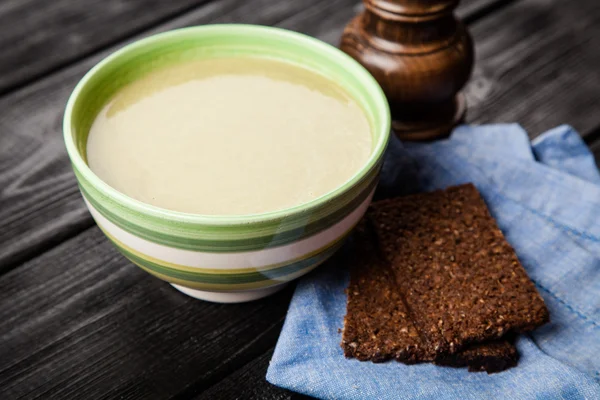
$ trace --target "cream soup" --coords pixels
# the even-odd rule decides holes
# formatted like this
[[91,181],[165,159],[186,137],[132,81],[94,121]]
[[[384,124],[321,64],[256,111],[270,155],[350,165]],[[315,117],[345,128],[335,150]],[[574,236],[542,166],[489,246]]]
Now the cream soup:
[[154,71],[123,88],[104,106],[92,125],[87,142],[87,159],[91,170],[110,186],[133,198],[158,207],[187,213],[217,215],[253,214],[279,210],[305,203],[331,191],[345,183],[366,163],[371,151],[372,140],[369,122],[358,104],[334,82],[312,71],[282,62],[266,59],[237,57],[185,62]]

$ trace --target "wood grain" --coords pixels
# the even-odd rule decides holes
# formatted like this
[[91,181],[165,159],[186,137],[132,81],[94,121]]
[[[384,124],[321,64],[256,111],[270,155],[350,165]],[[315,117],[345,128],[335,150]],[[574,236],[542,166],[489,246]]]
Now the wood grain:
[[109,398],[144,399],[167,398],[180,394],[188,397],[216,383],[272,346],[278,336],[293,287],[261,301],[236,305],[222,305],[198,301],[184,295],[134,266],[117,253],[98,228],[94,227],[0,278],[0,399],[84,398],[88,399]]
[[[42,0],[3,0],[0,4],[0,46],[3,50],[3,56],[0,65],[0,94],[24,85],[93,53],[177,16],[188,13],[195,8],[212,0],[174,0],[170,1],[152,0],[85,0],[81,1],[65,0],[46,1]],[[463,0],[465,12],[469,13],[494,0]],[[263,6],[260,2],[254,2],[257,7]]]
[[232,374],[222,381],[209,388],[198,396],[194,397],[194,400],[233,399],[240,396],[243,393],[244,400],[293,400],[308,399],[309,397],[288,391],[271,385],[264,379],[274,348],[271,348],[261,355]]
[[3,50],[3,56],[0,65],[0,94],[22,85],[110,44],[118,42],[159,22],[170,19],[179,14],[184,13],[209,0],[174,0],[170,1],[152,0],[87,0],[83,1],[63,0],[46,1],[42,0],[5,0],[0,5],[0,46]]
[[533,137],[554,126],[566,123],[572,125],[584,136],[600,125],[600,54],[597,50],[600,46],[600,1],[581,1],[574,8],[572,2],[565,0],[524,0],[511,4],[473,25],[471,31],[476,43],[476,65],[472,80],[467,88],[469,106],[467,120],[474,123],[503,122],[520,122]]
[[493,15],[497,11],[504,7],[508,6],[509,4],[520,0],[461,0],[460,4],[456,11],[457,16],[461,18],[465,24],[469,25],[489,15]]

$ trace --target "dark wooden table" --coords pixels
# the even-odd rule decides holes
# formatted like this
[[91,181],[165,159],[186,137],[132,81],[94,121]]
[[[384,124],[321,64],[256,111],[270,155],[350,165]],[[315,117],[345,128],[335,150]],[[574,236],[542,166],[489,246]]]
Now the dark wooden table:
[[[1,0],[0,5],[0,259],[0,399],[112,398],[125,399],[204,399],[227,398],[254,399],[288,399],[301,397],[266,383],[264,375],[285,316],[293,287],[264,300],[240,305],[217,305],[188,298],[137,268],[117,253],[93,222],[82,201],[63,146],[61,124],[64,105],[75,84],[92,65],[111,52],[129,42],[157,32],[190,25],[231,22],[273,25],[306,33],[336,45],[344,25],[359,10],[359,0],[135,0]],[[534,137],[557,124],[569,123],[576,128],[600,157],[600,2],[596,0],[462,0],[458,13],[468,24],[475,41],[477,58],[474,74],[468,87],[469,123],[518,122]]]

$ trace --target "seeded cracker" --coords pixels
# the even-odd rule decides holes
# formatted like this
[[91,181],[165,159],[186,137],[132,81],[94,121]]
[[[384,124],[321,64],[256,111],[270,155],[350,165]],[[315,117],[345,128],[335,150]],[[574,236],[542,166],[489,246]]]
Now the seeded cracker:
[[[356,241],[358,249],[351,277],[351,283],[348,289],[348,310],[346,316],[342,346],[347,357],[353,357],[363,361],[382,362],[392,358],[408,364],[434,360],[435,354],[427,351],[407,312],[405,304],[395,283],[392,271],[385,262],[378,258],[373,246],[363,238]],[[436,364],[458,367],[468,366],[470,371],[498,372],[516,365],[518,355],[513,345],[504,340],[481,344],[475,344],[455,354],[435,360]]]
[[342,347],[346,356],[356,358],[363,361],[383,362],[392,359],[408,363],[432,360],[433,353],[426,353],[418,332],[409,316],[400,292],[396,286],[394,273],[387,263],[380,258],[365,224],[361,224],[355,231],[353,244],[355,248],[350,286],[347,290],[348,301],[343,333]]
[[429,351],[439,354],[453,354],[467,345],[497,339],[509,332],[531,331],[549,320],[548,312],[542,299],[519,262],[516,255],[489,213],[487,207],[474,186],[468,184],[434,192],[392,199],[374,203],[368,213],[368,218],[374,229],[380,252],[390,264],[396,275],[396,281],[417,328],[421,332]]
[[353,259],[342,345],[346,356],[377,362],[393,359],[407,363],[430,361],[455,367],[468,366],[470,371],[497,372],[516,365],[518,355],[513,345],[503,338],[495,340],[510,331],[518,332],[531,330],[548,320],[548,312],[542,300],[495,223],[474,186],[465,185],[440,191],[374,203],[354,236],[355,255]]
[[[355,234],[353,266],[351,274],[351,282],[347,291],[348,296],[347,313],[345,319],[342,344],[346,357],[352,357],[364,361],[382,362],[392,359],[410,364],[418,362],[433,361],[437,354],[428,350],[408,314],[406,306],[395,282],[395,276],[389,265],[379,257],[371,236],[366,228],[365,224],[361,224]],[[486,344],[475,345],[455,354],[435,361],[439,364],[458,367],[468,366],[471,371],[497,372],[515,365],[518,357],[516,350],[510,343],[502,340]]]

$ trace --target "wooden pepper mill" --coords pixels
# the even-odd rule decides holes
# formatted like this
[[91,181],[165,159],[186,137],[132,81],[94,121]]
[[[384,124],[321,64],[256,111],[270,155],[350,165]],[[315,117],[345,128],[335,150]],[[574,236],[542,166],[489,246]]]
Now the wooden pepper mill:
[[341,42],[341,49],[357,60],[369,70],[382,87],[389,101],[393,119],[392,128],[402,140],[429,140],[446,136],[454,126],[464,118],[466,107],[464,95],[459,92],[468,80],[472,71],[474,55],[472,41],[465,27],[452,13],[460,0],[363,0],[366,9],[351,21],[344,30]]

